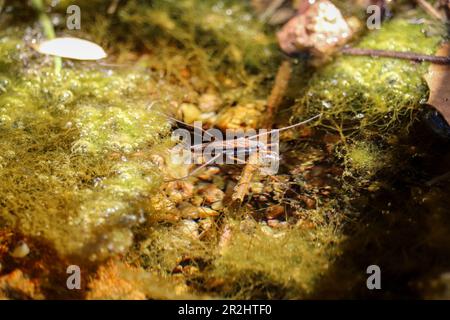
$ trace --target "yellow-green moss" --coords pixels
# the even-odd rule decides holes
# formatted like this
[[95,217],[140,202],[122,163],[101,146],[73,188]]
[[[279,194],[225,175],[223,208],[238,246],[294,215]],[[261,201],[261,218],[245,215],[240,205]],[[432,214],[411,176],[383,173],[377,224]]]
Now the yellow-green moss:
[[[321,222],[310,226],[299,225],[282,230],[275,230],[266,226],[258,225],[250,232],[239,226],[237,222],[231,220],[231,240],[222,250],[221,255],[214,263],[212,275],[225,280],[227,290],[223,293],[229,297],[240,298],[278,298],[287,299],[304,298],[313,292],[316,284],[327,271],[333,262],[339,255],[339,243],[342,239],[331,223],[326,223],[322,216]],[[320,212],[310,212],[309,214],[320,217]]]
[[158,0],[150,3],[130,2],[118,12],[121,23],[125,25],[133,39],[134,45],[139,44],[149,51],[147,63],[152,69],[160,70],[188,86],[202,92],[211,88],[227,94],[226,100],[235,101],[244,97],[252,98],[256,95],[265,95],[266,79],[274,75],[279,59],[273,34],[265,32],[265,27],[253,16],[246,3],[241,1],[193,0],[170,1]]
[[200,57],[211,59],[211,63],[217,66],[227,61],[238,63],[244,62],[251,66],[262,66],[262,63],[267,62],[274,56],[270,46],[275,44],[273,39],[263,32],[263,26],[250,14],[246,4],[240,1],[192,0],[170,1],[153,1],[148,7],[138,3],[129,3],[121,13],[121,18],[126,22],[131,24],[133,30],[149,37],[156,40],[162,36],[177,40],[180,45],[192,50],[192,56],[200,53],[198,48],[202,48],[208,53],[212,54],[212,57]]
[[384,166],[386,161],[385,157],[379,148],[374,144],[367,141],[360,141],[348,146],[346,152],[345,157],[345,161],[348,167],[358,173],[367,175],[371,175],[375,173]]
[[[23,46],[19,39],[13,38],[7,35],[3,35],[0,39],[0,72],[10,72],[14,70],[17,70],[17,66],[14,66],[14,62],[18,59],[18,49],[22,48]],[[0,93],[2,90],[0,87]]]
[[[91,259],[102,258],[112,253],[125,251],[132,242],[132,233],[130,228],[144,218],[144,213],[139,211],[135,204],[141,197],[148,196],[157,189],[161,181],[160,174],[156,166],[148,160],[154,146],[159,143],[170,127],[164,117],[150,108],[146,90],[152,81],[148,76],[131,72],[109,71],[81,68],[64,68],[60,77],[56,77],[48,68],[40,66],[37,70],[33,62],[27,73],[19,73],[14,76],[5,73],[1,75],[4,90],[0,96],[0,133],[2,137],[0,144],[0,175],[1,221],[28,236],[41,237],[51,242],[61,254],[83,256]],[[0,44],[0,53],[4,50]]]
[[211,243],[202,242],[199,237],[199,230],[197,222],[190,220],[183,220],[172,225],[168,226],[161,225],[150,228],[146,233],[147,240],[142,243],[140,253],[143,266],[151,270],[157,271],[165,275],[171,274],[175,267],[180,263],[183,258],[190,259],[195,266],[197,258],[204,261],[212,259],[212,248]]

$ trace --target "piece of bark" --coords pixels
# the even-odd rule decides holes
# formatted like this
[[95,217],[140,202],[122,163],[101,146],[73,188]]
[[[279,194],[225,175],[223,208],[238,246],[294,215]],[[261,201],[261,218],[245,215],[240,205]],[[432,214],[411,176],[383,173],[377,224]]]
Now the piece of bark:
[[[450,85],[449,87],[450,79],[450,66],[448,65],[431,64],[429,68],[428,72],[425,76],[425,79],[429,87],[430,92],[429,97],[427,103],[432,106],[439,111],[446,121],[450,124]],[[450,56],[450,43],[445,43],[438,51],[436,54],[440,56]]]

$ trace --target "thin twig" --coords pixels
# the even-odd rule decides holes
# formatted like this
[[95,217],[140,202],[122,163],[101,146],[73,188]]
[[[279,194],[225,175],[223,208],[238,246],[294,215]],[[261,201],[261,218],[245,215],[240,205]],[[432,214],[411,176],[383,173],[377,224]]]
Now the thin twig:
[[445,23],[446,21],[445,17],[432,5],[426,1],[424,0],[416,0],[416,1],[420,7],[421,6],[427,13],[435,18],[440,20]]
[[260,17],[261,20],[264,21],[268,20],[275,12],[278,8],[279,8],[284,4],[285,0],[273,0],[268,7],[262,14]]
[[267,117],[266,124],[268,128],[272,127],[273,118],[277,112],[279,107],[281,104],[286,93],[291,76],[292,70],[292,65],[290,60],[284,60],[280,66],[277,73],[274,84],[267,102]]
[[419,62],[432,62],[430,63],[445,65],[450,64],[450,57],[446,56],[438,56],[428,55],[411,52],[390,51],[384,50],[365,49],[361,48],[346,47],[340,50],[342,53],[347,55],[364,56],[381,57],[401,59],[414,61]]
[[427,186],[432,186],[440,182],[445,181],[450,179],[450,172],[448,172],[444,174],[439,176],[432,179],[427,182],[426,183]]
[[257,162],[259,157],[258,153],[254,153],[249,156],[248,162],[245,166],[242,172],[241,178],[240,178],[238,183],[235,187],[234,192],[232,196],[232,200],[242,203],[245,197],[248,193],[252,179],[255,173],[258,168]]
[[107,12],[109,15],[113,15],[116,11],[118,7],[120,0],[113,0],[110,5],[107,10]]
[[[292,69],[291,61],[286,60],[283,61],[278,70],[274,84],[267,102],[267,115],[266,124],[267,128],[271,128],[272,124],[273,118],[282,102],[286,92],[291,77]],[[242,175],[236,187],[232,196],[232,200],[242,202],[244,198],[248,193],[251,182],[255,173],[258,168],[257,162],[259,157],[258,152],[250,156],[243,170]]]

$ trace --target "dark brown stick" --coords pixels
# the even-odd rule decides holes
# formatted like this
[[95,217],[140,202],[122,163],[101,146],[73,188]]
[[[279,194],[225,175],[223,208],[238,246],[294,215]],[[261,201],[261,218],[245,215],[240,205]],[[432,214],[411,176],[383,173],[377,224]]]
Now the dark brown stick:
[[292,65],[290,60],[283,61],[278,70],[274,84],[267,102],[267,109],[266,128],[271,128],[272,126],[273,119],[277,112],[279,107],[281,104],[288,88],[289,82],[291,77],[292,69]]
[[439,64],[443,65],[450,64],[450,57],[444,56],[437,56],[420,54],[412,52],[407,52],[393,51],[381,50],[367,49],[359,48],[348,47],[341,49],[341,53],[348,55],[364,56],[381,57],[401,59],[414,61],[419,62],[430,62],[435,64]]

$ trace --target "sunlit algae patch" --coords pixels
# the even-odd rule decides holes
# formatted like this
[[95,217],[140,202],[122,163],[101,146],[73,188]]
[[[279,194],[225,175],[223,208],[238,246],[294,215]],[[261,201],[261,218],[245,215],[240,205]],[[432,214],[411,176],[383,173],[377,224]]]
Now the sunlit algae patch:
[[130,227],[145,220],[145,213],[138,210],[135,204],[140,198],[150,196],[158,187],[161,179],[155,165],[147,157],[170,129],[164,117],[149,108],[150,102],[144,93],[150,81],[146,76],[130,73],[78,68],[64,68],[60,77],[41,67],[22,72],[16,66],[25,62],[21,52],[26,49],[18,40],[4,35],[0,44],[0,224],[18,230],[28,237],[38,237],[52,243],[61,255],[87,257],[92,260],[104,258],[111,254],[125,251],[133,241]]

